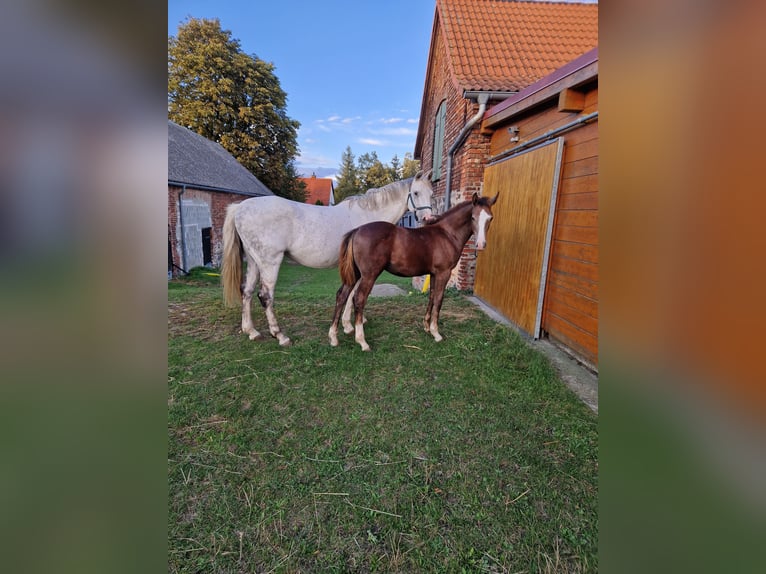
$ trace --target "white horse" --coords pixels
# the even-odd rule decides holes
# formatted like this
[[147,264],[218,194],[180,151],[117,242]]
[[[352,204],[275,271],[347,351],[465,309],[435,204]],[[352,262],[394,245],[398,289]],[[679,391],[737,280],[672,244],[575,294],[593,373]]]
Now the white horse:
[[[429,174],[419,172],[415,177],[395,182],[380,188],[368,190],[365,194],[351,197],[334,206],[319,206],[292,201],[276,196],[252,198],[228,207],[223,229],[223,251],[222,276],[224,299],[227,305],[234,306],[241,301],[242,307],[241,329],[252,341],[262,336],[254,327],[251,315],[251,300],[259,278],[261,285],[257,296],[265,310],[270,332],[282,346],[289,345],[291,341],[279,328],[273,307],[275,286],[283,257],[287,255],[297,263],[311,268],[328,268],[338,265],[340,244],[344,235],[359,226],[372,221],[398,222],[407,210],[414,212],[416,219],[421,220],[419,212],[426,211],[422,219],[432,218],[432,191]],[[343,317],[344,329],[352,330],[349,306]],[[244,286],[242,282],[242,252],[243,248],[247,268]]]

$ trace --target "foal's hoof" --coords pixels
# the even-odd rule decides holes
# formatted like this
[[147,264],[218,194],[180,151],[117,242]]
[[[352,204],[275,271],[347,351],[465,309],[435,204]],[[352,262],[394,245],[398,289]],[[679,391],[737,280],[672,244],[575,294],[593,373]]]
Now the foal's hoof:
[[259,341],[264,339],[263,335],[261,333],[255,332],[256,333],[251,333],[248,335],[250,340],[252,341],[259,340]]
[[287,337],[285,337],[279,339],[279,345],[282,347],[288,347],[292,345],[292,341]]

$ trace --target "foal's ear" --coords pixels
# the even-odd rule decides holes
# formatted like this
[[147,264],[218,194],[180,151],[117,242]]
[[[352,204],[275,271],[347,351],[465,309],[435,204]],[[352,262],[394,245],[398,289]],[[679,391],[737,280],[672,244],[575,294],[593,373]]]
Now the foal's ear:
[[479,199],[479,197],[477,193],[475,191],[472,195],[472,204],[475,205],[476,205]]
[[488,204],[490,207],[495,204],[499,196],[499,191],[494,197],[488,200]]

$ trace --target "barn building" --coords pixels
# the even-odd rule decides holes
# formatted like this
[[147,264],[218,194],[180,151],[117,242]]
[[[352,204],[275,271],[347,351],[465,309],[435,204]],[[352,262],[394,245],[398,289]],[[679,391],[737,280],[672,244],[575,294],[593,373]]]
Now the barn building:
[[[481,120],[489,108],[597,46],[598,42],[598,4],[488,0],[436,0],[436,4],[419,123],[413,155],[425,170],[431,169],[436,207],[440,212],[482,190],[485,165],[490,155],[490,136],[481,129]],[[469,241],[453,274],[451,284],[461,289],[473,289],[475,257],[473,242]]]
[[480,127],[490,138],[489,155],[483,177],[483,192],[487,195],[502,194],[494,209],[495,218],[486,251],[478,254],[474,293],[509,319],[532,338],[548,337],[594,370],[598,367],[599,242],[598,237],[598,51],[597,47],[488,110]]
[[274,194],[220,145],[168,120],[168,277],[184,273],[197,266],[220,266],[222,251],[222,229],[227,206],[251,197]]

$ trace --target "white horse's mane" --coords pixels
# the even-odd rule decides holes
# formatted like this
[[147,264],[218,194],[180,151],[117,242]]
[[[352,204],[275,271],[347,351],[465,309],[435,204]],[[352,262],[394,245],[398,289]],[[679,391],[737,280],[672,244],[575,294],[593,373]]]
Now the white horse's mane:
[[341,203],[348,202],[363,209],[370,210],[376,210],[381,208],[392,202],[401,199],[397,196],[401,191],[401,187],[405,185],[408,190],[415,177],[411,177],[403,180],[396,181],[379,188],[372,188],[363,194],[353,195],[344,199]]

